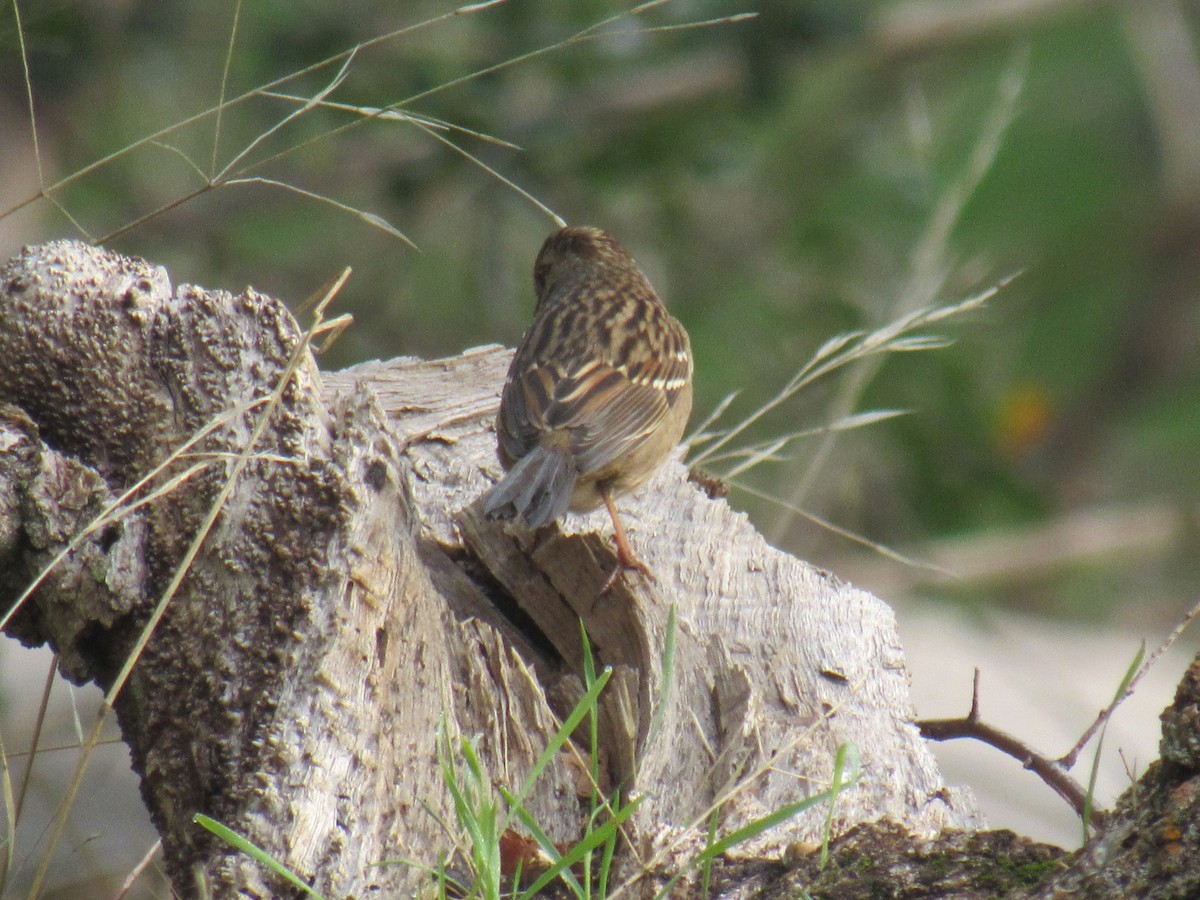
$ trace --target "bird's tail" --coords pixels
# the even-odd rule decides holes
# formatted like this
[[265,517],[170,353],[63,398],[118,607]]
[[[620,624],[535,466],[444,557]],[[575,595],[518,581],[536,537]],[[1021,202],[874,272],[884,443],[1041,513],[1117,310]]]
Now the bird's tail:
[[537,528],[559,518],[568,508],[577,475],[576,466],[563,449],[538,446],[516,462],[503,478],[483,495],[483,511],[489,519],[505,519],[522,518],[530,528]]

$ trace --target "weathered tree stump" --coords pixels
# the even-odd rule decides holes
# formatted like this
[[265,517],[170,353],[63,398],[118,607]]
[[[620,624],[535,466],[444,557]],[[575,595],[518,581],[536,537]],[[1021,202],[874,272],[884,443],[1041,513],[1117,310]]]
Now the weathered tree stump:
[[[27,249],[0,271],[0,612],[5,610],[69,541],[166,460],[162,472],[116,507],[122,514],[90,532],[6,621],[7,634],[55,648],[66,676],[110,688],[164,595],[165,611],[114,704],[177,891],[188,897],[206,883],[215,896],[273,897],[289,891],[277,877],[192,823],[203,812],[243,834],[329,897],[404,896],[430,883],[421,869],[378,862],[401,857],[432,866],[455,845],[453,806],[438,765],[438,728],[472,738],[492,783],[516,790],[583,689],[582,621],[598,665],[614,672],[600,700],[601,782],[644,800],[625,826],[619,874],[638,895],[680,869],[702,847],[710,810],[720,803],[720,834],[828,787],[837,746],[852,742],[862,762],[862,777],[837,798],[835,834],[882,818],[923,839],[980,824],[970,795],[946,786],[912,722],[907,673],[891,612],[881,601],[770,547],[739,513],[690,482],[678,459],[621,506],[633,543],[657,580],[629,579],[601,592],[615,556],[602,514],[578,517],[534,535],[480,517],[475,500],[498,473],[491,425],[510,351],[486,346],[440,361],[403,359],[321,374],[283,304],[250,290],[237,295],[171,284],[162,268],[76,243],[58,242]],[[535,784],[525,804],[551,838],[569,844],[582,830],[579,746],[575,757],[561,753]],[[785,848],[819,840],[827,809],[821,805],[770,830],[742,851],[778,856]],[[187,550],[236,474],[213,525],[174,589]],[[138,503],[177,474],[169,490]],[[663,669],[670,632],[674,665]]]

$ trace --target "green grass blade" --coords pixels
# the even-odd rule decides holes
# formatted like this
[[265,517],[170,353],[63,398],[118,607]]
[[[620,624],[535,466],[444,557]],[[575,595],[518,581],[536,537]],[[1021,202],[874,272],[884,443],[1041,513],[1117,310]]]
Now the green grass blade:
[[[1081,818],[1082,822],[1082,837],[1084,844],[1088,840],[1093,812],[1094,793],[1099,767],[1104,739],[1108,723],[1107,719],[1100,732],[1090,771]],[[1122,698],[1139,670],[1145,658],[1146,647],[1143,641],[1125,673],[1113,696],[1110,707],[1114,707]]]
[[[720,807],[715,807],[710,815],[706,839],[706,847],[711,847],[715,840],[720,817]],[[708,897],[709,893],[713,857],[708,857],[702,863],[701,896]]]
[[[518,818],[551,861],[553,867],[557,865],[562,856],[557,847],[532,816],[523,806],[517,805],[513,807]],[[577,897],[584,898],[588,896],[572,872],[568,869],[561,873],[563,878],[568,884]],[[512,806],[514,798],[501,786],[499,791]]]
[[536,779],[556,755],[579,725],[585,715],[594,708],[598,697],[611,676],[611,669],[606,668],[596,679],[549,742],[538,758],[522,786],[509,804],[509,815],[506,819],[505,827],[514,810],[524,802]]
[[439,753],[444,781],[454,803],[456,816],[460,826],[468,835],[475,886],[489,900],[498,900],[501,890],[501,858],[499,842],[504,826],[498,824],[498,806],[491,798],[491,787],[473,746],[467,738],[460,738],[459,749],[465,765],[461,770],[455,764],[448,730],[444,718],[439,728]]
[[674,674],[677,627],[677,607],[673,601],[670,606],[665,633],[661,662],[662,680],[645,747],[651,746],[661,729],[665,716]]
[[[732,832],[718,841],[709,843],[704,850],[679,870],[656,895],[656,900],[662,900],[670,895],[674,887],[687,871],[697,865],[705,866],[731,848],[759,836],[768,830],[822,803],[829,802],[831,806],[841,792],[856,782],[860,774],[854,761],[856,752],[851,744],[844,744],[839,747],[835,762],[833,782],[829,789],[783,807]],[[847,767],[854,770],[851,777],[843,779],[841,774]]]
[[[522,900],[532,900],[543,887],[555,878],[562,875],[566,881],[571,866],[580,861],[584,856],[611,839],[616,834],[620,827],[632,814],[640,804],[642,798],[638,797],[631,801],[601,826],[589,832],[565,854],[559,857],[552,866],[521,894]],[[532,819],[522,818],[522,822],[529,828]],[[520,808],[518,814],[525,813]],[[584,894],[576,894],[582,899]]]
[[255,844],[221,823],[203,814],[197,813],[193,817],[193,821],[233,847],[282,877],[307,894],[320,900],[324,900],[323,895],[314,890],[305,882]]
[[[831,795],[823,832],[819,864],[819,869],[824,869],[828,860],[828,849],[832,834],[833,819],[837,797],[845,787],[857,780],[858,774],[858,754],[856,746],[851,743],[844,743],[839,746],[835,756],[834,770],[829,791]],[[850,779],[843,779],[848,768],[851,773]]]

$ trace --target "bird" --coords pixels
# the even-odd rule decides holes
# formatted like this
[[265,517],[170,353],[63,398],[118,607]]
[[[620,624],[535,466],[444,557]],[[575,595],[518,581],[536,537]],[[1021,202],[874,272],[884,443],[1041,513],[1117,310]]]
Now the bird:
[[532,321],[512,359],[501,394],[496,423],[498,455],[506,474],[481,497],[484,514],[489,519],[517,520],[534,530],[560,519],[566,511],[585,512],[605,505],[613,525],[618,564],[604,585],[606,590],[621,572],[635,570],[653,579],[651,571],[634,553],[613,499],[644,483],[681,440],[692,407],[693,360],[688,335],[681,323],[671,315],[629,252],[608,233],[597,228],[566,226],[548,235],[535,260],[533,275],[536,301]]

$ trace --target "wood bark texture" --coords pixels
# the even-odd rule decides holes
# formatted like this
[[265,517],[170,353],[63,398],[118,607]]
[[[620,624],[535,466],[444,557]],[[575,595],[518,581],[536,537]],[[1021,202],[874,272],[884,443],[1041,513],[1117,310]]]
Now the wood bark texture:
[[[620,506],[634,546],[656,578],[628,577],[601,592],[616,557],[602,511],[533,533],[482,519],[476,498],[498,474],[492,423],[510,351],[480,347],[450,359],[374,361],[335,374],[319,372],[300,329],[281,303],[249,289],[237,295],[171,284],[163,268],[77,243],[57,242],[27,249],[0,269],[0,611],[8,634],[59,652],[63,674],[110,689],[158,606],[163,613],[114,705],[180,895],[275,897],[295,889],[192,822],[199,811],[240,832],[329,897],[405,897],[430,886],[426,871],[392,861],[402,858],[430,866],[461,844],[438,756],[439,734],[471,740],[489,782],[515,791],[585,688],[581,621],[597,665],[613,671],[599,703],[600,786],[643,800],[625,826],[617,880],[626,896],[644,896],[700,852],[714,807],[721,835],[828,787],[839,745],[855,746],[863,774],[835,803],[835,834],[883,818],[922,838],[981,824],[969,793],[946,786],[912,722],[908,676],[892,613],[883,602],[769,546],[743,516],[693,483],[677,458]],[[554,840],[567,844],[579,838],[586,814],[587,741],[555,757],[528,794],[526,808]],[[828,808],[821,805],[776,826],[739,850],[767,856],[819,840]],[[15,612],[12,603],[72,539],[83,536]],[[185,554],[218,501],[220,512],[184,570]]]

